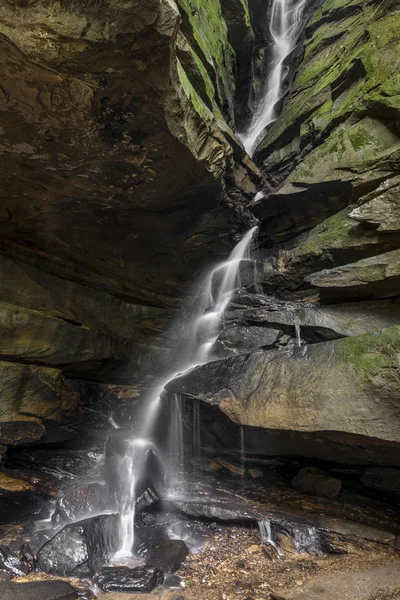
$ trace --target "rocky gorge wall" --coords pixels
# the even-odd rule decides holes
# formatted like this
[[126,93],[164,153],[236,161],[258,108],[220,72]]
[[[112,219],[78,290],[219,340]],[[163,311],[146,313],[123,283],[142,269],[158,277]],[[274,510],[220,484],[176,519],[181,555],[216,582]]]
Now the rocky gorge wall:
[[[78,2],[43,0],[35,2],[4,1],[0,8],[0,54],[3,67],[0,85],[0,124],[2,132],[0,169],[2,180],[0,219],[0,282],[1,374],[0,451],[22,444],[59,442],[75,437],[84,400],[72,379],[138,386],[128,396],[135,395],[146,377],[162,373],[174,344],[173,336],[166,332],[175,307],[203,265],[228,252],[231,235],[239,228],[243,202],[255,192],[259,171],[245,155],[232,129],[237,78],[235,51],[227,39],[253,39],[246,3],[214,2],[200,9],[196,2],[186,0],[177,4],[169,0]],[[114,405],[126,393],[116,392]]]
[[[38,0],[34,2],[4,2],[0,8],[0,51],[4,68],[0,82],[2,142],[0,166],[3,182],[0,215],[0,364],[1,375],[0,454],[73,441],[89,430],[105,433],[111,427],[106,413],[116,409],[127,420],[126,406],[139,401],[143,390],[165,371],[178,336],[168,330],[180,301],[204,267],[227,255],[235,234],[246,226],[250,208],[260,221],[257,269],[260,290],[253,287],[253,273],[242,270],[246,288],[230,305],[218,343],[219,360],[171,384],[170,388],[190,401],[197,398],[221,409],[215,418],[223,430],[225,413],[233,422],[250,428],[253,454],[298,456],[369,467],[398,468],[399,420],[400,171],[399,166],[399,13],[395,1],[327,0],[318,6],[310,4],[310,19],[290,63],[298,65],[282,104],[280,117],[268,130],[252,161],[245,153],[233,129],[248,118],[265,70],[270,41],[261,17],[269,7],[258,1],[137,0],[89,2]],[[254,204],[253,195],[264,186],[264,198]],[[296,327],[300,327],[302,346],[295,347]],[[217,441],[230,446],[222,434]]]
[[[170,390],[190,400],[200,400],[217,407],[236,423],[249,427],[247,451],[254,454],[305,456],[319,460],[352,464],[399,466],[400,419],[399,408],[399,298],[400,196],[399,177],[400,105],[398,67],[400,44],[398,5],[392,2],[326,0],[313,14],[304,32],[304,51],[278,119],[269,128],[254,157],[264,176],[264,197],[252,205],[261,223],[257,280],[266,296],[241,294],[226,314],[226,328],[219,338],[221,360],[201,367],[169,384]],[[232,438],[226,428],[214,433],[220,444]],[[389,470],[380,474],[387,482],[399,473]],[[243,269],[243,279],[250,284],[251,276]]]

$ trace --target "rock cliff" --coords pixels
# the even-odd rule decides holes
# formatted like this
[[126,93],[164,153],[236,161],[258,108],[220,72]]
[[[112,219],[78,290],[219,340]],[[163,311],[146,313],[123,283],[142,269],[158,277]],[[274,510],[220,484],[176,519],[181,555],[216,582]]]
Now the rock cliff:
[[[0,82],[1,172],[0,245],[0,361],[1,373],[0,448],[60,442],[78,437],[92,417],[95,429],[106,430],[106,412],[117,407],[130,426],[132,416],[124,411],[167,366],[178,337],[167,330],[178,305],[204,267],[227,255],[232,242],[254,213],[259,220],[257,287],[247,265],[243,266],[242,287],[229,307],[216,346],[217,360],[173,381],[168,389],[219,408],[234,422],[252,428],[255,454],[303,456],[349,464],[398,467],[399,430],[400,162],[400,15],[396,0],[329,0],[307,3],[303,33],[289,60],[279,118],[268,128],[251,161],[235,133],[247,123],[269,67],[271,41],[265,21],[271,4],[244,0],[90,0],[4,0],[0,7],[0,52],[3,68]],[[252,198],[263,187],[263,197]]]

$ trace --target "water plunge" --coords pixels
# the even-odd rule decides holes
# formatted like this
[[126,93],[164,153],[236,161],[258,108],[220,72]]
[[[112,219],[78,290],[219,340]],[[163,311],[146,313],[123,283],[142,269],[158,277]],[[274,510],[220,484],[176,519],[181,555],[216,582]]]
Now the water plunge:
[[[212,349],[219,333],[224,314],[235,291],[241,287],[240,270],[243,261],[253,262],[250,255],[250,246],[258,227],[254,227],[248,231],[234,248],[227,260],[212,269],[202,281],[195,296],[197,300],[187,325],[184,329],[187,333],[179,348],[170,372],[148,397],[137,430],[138,436],[127,442],[125,453],[119,453],[118,463],[115,467],[118,481],[116,485],[120,515],[120,549],[114,559],[120,560],[131,556],[134,548],[134,525],[137,497],[137,486],[143,478],[146,468],[148,452],[158,453],[153,441],[153,435],[161,404],[161,396],[165,386],[179,374],[213,360]],[[185,458],[184,454],[182,401],[177,395],[172,400],[169,422],[168,443],[165,471],[168,482],[167,488],[171,494],[182,482],[182,474]],[[200,447],[200,435],[199,406],[193,405],[193,428],[194,434],[192,456],[198,458]]]
[[282,95],[282,84],[286,75],[284,67],[285,60],[294,49],[301,29],[303,9],[307,0],[273,0],[270,17],[269,28],[273,43],[271,65],[262,98],[260,100],[247,131],[239,135],[248,154],[252,156],[259,142],[265,128],[277,118],[276,106]]

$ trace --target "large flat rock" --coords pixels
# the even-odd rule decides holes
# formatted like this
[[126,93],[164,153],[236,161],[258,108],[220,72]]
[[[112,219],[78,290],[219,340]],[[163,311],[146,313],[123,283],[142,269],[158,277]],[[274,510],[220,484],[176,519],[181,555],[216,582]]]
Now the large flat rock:
[[277,350],[263,351],[209,363],[177,378],[166,386],[168,390],[215,405],[237,423],[261,428],[299,432],[337,432],[368,437],[391,442],[400,442],[400,409],[398,401],[399,377],[400,328],[396,326],[377,333],[317,344],[289,353]]
[[86,328],[69,323],[61,319],[47,316],[35,311],[0,303],[0,322],[1,340],[0,357],[17,361],[54,366],[72,365],[75,363],[98,362],[127,359],[133,352],[132,344],[125,340],[117,340],[90,330]]

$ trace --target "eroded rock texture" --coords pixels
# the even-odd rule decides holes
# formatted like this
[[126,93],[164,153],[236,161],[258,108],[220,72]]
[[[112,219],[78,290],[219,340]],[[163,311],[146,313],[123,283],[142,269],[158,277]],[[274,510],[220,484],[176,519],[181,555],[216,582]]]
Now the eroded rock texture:
[[[147,0],[141,1],[5,0],[0,7],[0,53],[3,67],[0,79],[1,174],[0,243],[0,455],[9,450],[10,464],[37,465],[56,478],[78,478],[85,470],[102,477],[105,440],[113,424],[135,429],[135,409],[150,386],[167,373],[179,343],[178,306],[201,270],[227,255],[238,231],[249,226],[250,210],[261,220],[255,285],[253,266],[242,265],[242,285],[229,306],[215,348],[215,361],[170,383],[168,390],[210,404],[209,425],[215,438],[230,447],[239,439],[223,435],[226,417],[245,426],[255,454],[297,456],[391,470],[398,467],[399,424],[400,166],[399,11],[395,0],[325,0],[306,3],[304,32],[288,61],[279,118],[268,128],[252,162],[233,131],[245,128],[270,66],[271,40],[266,24],[271,4],[254,0]],[[369,470],[364,477],[365,487],[388,490],[390,474]],[[68,458],[44,446],[74,439],[79,443]],[[253,201],[263,178],[264,197]]]
[[[253,34],[246,2],[232,3],[161,0],[81,2],[59,0],[9,1],[0,4],[0,54],[3,67],[0,83],[1,160],[0,257],[1,404],[0,437],[2,446],[59,441],[62,436],[52,432],[65,431],[65,438],[76,436],[83,421],[109,423],[105,411],[85,396],[85,384],[68,382],[69,377],[111,384],[136,384],[131,396],[165,371],[176,338],[166,333],[176,305],[203,266],[229,252],[232,235],[243,227],[244,206],[255,191],[260,172],[245,154],[233,131],[236,96],[246,77],[246,56],[252,57]],[[92,394],[98,399],[104,396],[101,386]],[[114,398],[127,397],[122,387]]]

